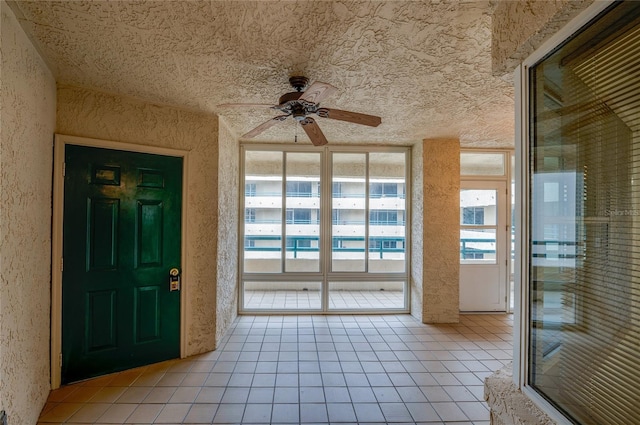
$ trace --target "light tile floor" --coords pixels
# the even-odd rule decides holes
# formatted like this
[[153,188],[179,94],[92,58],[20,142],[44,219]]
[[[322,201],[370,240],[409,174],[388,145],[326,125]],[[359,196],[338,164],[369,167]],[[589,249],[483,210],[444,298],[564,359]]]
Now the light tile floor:
[[453,325],[424,325],[408,315],[373,316],[241,316],[236,320],[216,351],[180,360],[169,361],[66,386],[51,393],[38,423],[134,424],[371,424],[488,424],[489,414],[483,398],[483,379],[512,358],[512,316],[503,314],[486,315],[462,315],[460,323]]
[[[270,309],[277,310],[300,309],[321,309],[321,291],[285,290],[245,290],[244,295],[244,303],[245,309]],[[382,291],[378,290],[372,291],[356,291],[338,290],[329,292],[329,308],[337,310],[354,309],[374,310],[379,309],[403,309],[405,300],[404,293],[400,291]]]

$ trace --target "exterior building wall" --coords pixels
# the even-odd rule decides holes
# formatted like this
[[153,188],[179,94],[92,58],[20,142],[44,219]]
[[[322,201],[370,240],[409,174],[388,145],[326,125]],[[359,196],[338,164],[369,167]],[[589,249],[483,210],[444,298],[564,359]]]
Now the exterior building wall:
[[460,179],[460,145],[458,139],[428,139],[423,142],[424,175],[423,180],[423,194],[425,204],[423,214],[423,301],[422,314],[424,323],[457,323],[459,319],[459,201]]
[[2,270],[0,277],[0,410],[5,410],[10,425],[35,424],[49,392],[50,293],[51,285],[51,197],[53,152],[52,145],[55,126],[56,102],[56,89],[54,77],[21,28],[12,10],[3,0],[0,4],[1,12],[1,39],[0,148],[0,263]]
[[189,151],[189,173],[187,177],[186,201],[188,206],[186,221],[187,261],[183,283],[187,298],[187,340],[186,355],[192,355],[215,349],[216,343],[216,278],[218,274],[218,165],[218,120],[214,117],[169,107],[159,106],[120,96],[71,86],[58,85],[57,132],[62,134],[143,145],[164,147]]

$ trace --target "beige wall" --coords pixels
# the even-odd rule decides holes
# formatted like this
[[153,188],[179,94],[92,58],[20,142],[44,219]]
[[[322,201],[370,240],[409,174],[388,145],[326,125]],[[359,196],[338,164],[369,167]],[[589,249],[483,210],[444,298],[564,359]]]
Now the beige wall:
[[238,304],[238,240],[239,180],[240,176],[239,165],[239,147],[236,136],[229,129],[221,118],[219,125],[219,133],[218,202],[217,206],[219,221],[217,263],[218,267],[216,301],[217,331],[216,329],[217,340],[221,339],[237,315]]
[[9,425],[34,424],[49,392],[50,268],[51,224],[52,144],[55,123],[56,90],[53,76],[20,27],[13,13],[3,0],[1,4],[1,59],[2,81],[0,100],[0,264],[2,270],[0,277],[0,410],[6,409]]
[[522,1],[498,1],[492,18],[492,68],[494,75],[504,75],[512,72],[518,65],[544,42],[569,21],[594,2],[594,0],[554,0],[550,1],[530,0]]
[[216,279],[217,275],[218,209],[217,205],[218,187],[218,117],[152,104],[124,97],[70,86],[58,85],[57,132],[62,134],[152,146],[185,150],[189,151],[189,170],[187,178],[188,183],[186,192],[188,211],[186,218],[187,260],[184,287],[187,293],[187,343],[186,354],[191,355],[214,349],[216,342]]
[[460,178],[460,144],[458,139],[430,139],[423,142],[423,197],[424,201],[423,222],[423,293],[422,318],[424,323],[457,323],[459,319],[459,200]]

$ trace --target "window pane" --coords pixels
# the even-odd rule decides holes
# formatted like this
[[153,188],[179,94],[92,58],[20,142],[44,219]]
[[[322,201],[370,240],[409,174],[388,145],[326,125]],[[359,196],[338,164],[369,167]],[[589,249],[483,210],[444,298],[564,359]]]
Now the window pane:
[[461,175],[495,176],[501,176],[505,175],[505,158],[503,153],[478,153],[462,152],[460,158],[460,163]]
[[495,226],[497,222],[497,192],[493,189],[464,189],[460,191],[460,221],[462,225],[480,225]]
[[277,273],[282,272],[282,156],[282,152],[247,151],[245,155],[245,214],[244,237],[244,272]]
[[406,233],[405,212],[405,196],[406,154],[397,152],[375,152],[369,154],[369,245],[368,266],[370,272],[393,272],[404,273],[406,266],[406,256],[405,237]]
[[640,417],[638,351],[640,344],[640,282],[638,273],[640,261],[640,192],[638,188],[640,161],[640,3],[621,2],[606,15],[532,68],[530,78],[532,91],[531,108],[530,219],[529,334],[529,384],[576,423],[609,425],[638,423]]
[[286,239],[287,243],[285,268],[285,272],[319,272],[320,266],[320,153],[286,153],[286,186],[287,190],[286,197]]
[[332,153],[332,184],[335,189],[337,183],[342,188],[338,197],[335,192],[332,198],[332,214],[334,218],[332,226],[332,271],[365,271],[365,209],[366,154],[352,153]]
[[496,264],[496,229],[475,229],[466,227],[460,230],[460,259],[462,264]]

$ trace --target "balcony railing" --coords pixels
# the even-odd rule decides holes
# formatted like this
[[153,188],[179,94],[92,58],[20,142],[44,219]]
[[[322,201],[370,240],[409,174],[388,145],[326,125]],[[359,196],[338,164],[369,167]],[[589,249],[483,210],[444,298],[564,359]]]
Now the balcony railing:
[[[399,220],[395,221],[391,220],[386,221],[384,220],[377,220],[375,221],[370,221],[369,225],[375,226],[379,225],[384,226],[405,226],[405,220]],[[318,225],[320,220],[316,219],[299,219],[291,220],[287,219],[286,224],[295,224]],[[332,225],[366,225],[365,221],[361,220],[333,220]],[[257,220],[245,220],[245,223],[250,224],[277,224],[281,223],[281,219],[263,219]]]
[[[460,238],[460,250],[461,258],[463,258],[468,254],[495,254],[496,252],[495,245],[496,239],[470,238]],[[492,244],[495,246],[493,248],[485,249],[474,247],[470,247],[466,244],[473,243],[475,244],[482,243],[483,245],[488,244]]]
[[[245,197],[281,197],[283,192],[261,192],[245,191]],[[320,193],[298,192],[286,192],[286,197],[297,198],[305,198],[320,197]],[[365,198],[365,193],[349,193],[333,192],[332,197],[337,199],[342,198]],[[397,194],[393,195],[387,194],[370,194],[370,199],[379,199],[383,198],[388,199],[405,199],[405,194]]]
[[[277,252],[281,251],[281,246],[282,236],[247,235],[245,238],[245,246],[244,250],[249,252]],[[371,237],[370,240],[369,252],[378,252],[382,260],[385,253],[405,253],[404,245],[405,237]],[[286,252],[294,252],[294,258],[297,258],[297,252],[319,252],[319,237],[315,236],[296,236],[287,238]],[[332,237],[333,241],[332,252],[365,252],[364,246],[360,247],[342,247],[343,243],[355,242],[364,244],[365,237]],[[266,241],[278,242],[270,246],[255,246],[255,242],[263,242]],[[389,243],[401,244],[402,248],[393,248],[388,246]],[[303,246],[306,245],[313,245],[314,241],[316,246]],[[247,246],[248,243],[254,246]]]

